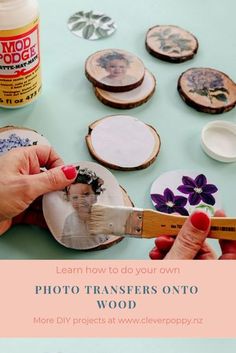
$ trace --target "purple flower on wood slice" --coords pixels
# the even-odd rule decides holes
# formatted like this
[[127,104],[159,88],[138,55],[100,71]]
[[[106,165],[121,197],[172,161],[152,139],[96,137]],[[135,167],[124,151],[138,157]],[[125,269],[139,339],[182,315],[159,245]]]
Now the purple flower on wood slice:
[[207,179],[205,175],[201,174],[194,179],[191,178],[187,176],[182,176],[182,181],[183,185],[180,185],[177,189],[181,192],[189,195],[188,198],[190,205],[197,205],[202,201],[207,204],[212,205],[216,204],[215,203],[215,198],[211,195],[217,192],[218,190],[216,186],[212,184],[207,184]]
[[170,214],[175,213],[175,212],[180,214],[181,215],[189,215],[188,211],[183,207],[185,206],[187,202],[187,198],[182,196],[175,196],[173,192],[168,188],[166,188],[163,195],[159,194],[151,194],[151,198],[155,204],[156,211],[157,210],[161,212]]

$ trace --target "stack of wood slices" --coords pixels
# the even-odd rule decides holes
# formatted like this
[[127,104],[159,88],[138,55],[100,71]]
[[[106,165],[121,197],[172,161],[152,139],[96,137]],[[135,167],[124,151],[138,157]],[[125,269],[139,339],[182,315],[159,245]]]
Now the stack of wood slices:
[[116,108],[123,109],[128,109],[136,107],[148,101],[152,96],[156,87],[156,78],[145,67],[143,63],[138,57],[131,53],[118,49],[106,49],[95,53],[88,57],[85,64],[85,73],[87,78],[94,86],[95,94],[100,101],[106,105]]

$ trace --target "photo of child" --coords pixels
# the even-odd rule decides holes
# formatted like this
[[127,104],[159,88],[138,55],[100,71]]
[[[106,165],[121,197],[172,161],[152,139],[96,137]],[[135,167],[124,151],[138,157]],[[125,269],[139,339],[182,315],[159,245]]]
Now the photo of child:
[[130,58],[125,54],[114,51],[103,54],[97,60],[98,66],[106,71],[106,76],[102,77],[100,81],[105,84],[115,86],[127,85],[135,83],[137,80],[137,78],[129,74],[128,72],[132,62]]
[[67,247],[78,249],[84,249],[93,247],[106,241],[108,237],[104,235],[100,235],[97,237],[89,236],[88,222],[92,205],[97,202],[98,196],[105,190],[102,186],[105,182],[96,175],[97,174],[88,168],[78,169],[78,174],[74,182],[65,189],[65,198],[67,202],[70,202],[74,210],[71,214],[69,214],[65,220],[62,235],[58,242],[60,242]]

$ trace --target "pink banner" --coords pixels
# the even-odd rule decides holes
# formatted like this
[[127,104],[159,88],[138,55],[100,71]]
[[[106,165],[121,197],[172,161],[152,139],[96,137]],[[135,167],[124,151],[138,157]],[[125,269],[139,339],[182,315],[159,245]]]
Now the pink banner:
[[1,313],[0,317],[1,337],[162,337],[235,338],[235,283],[236,261],[102,261],[69,261],[65,260],[47,261],[35,261],[1,260],[0,265],[1,287],[0,297],[1,301]]

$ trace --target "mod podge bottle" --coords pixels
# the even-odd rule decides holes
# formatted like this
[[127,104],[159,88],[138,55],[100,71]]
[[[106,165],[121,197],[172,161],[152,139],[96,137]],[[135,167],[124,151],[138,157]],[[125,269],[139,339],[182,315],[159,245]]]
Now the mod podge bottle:
[[41,87],[40,60],[39,35],[39,13],[37,0],[0,0],[0,107],[11,108],[15,108],[24,106],[30,103],[36,99],[40,93]]

